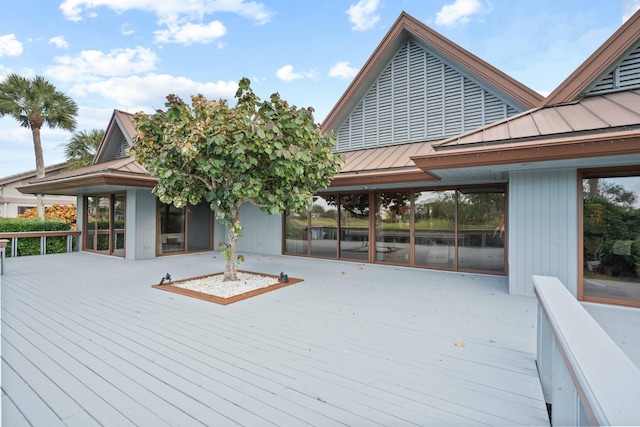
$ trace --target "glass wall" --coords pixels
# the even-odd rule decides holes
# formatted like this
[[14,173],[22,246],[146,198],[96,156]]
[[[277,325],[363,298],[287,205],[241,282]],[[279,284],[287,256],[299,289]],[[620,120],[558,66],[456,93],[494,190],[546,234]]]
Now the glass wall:
[[441,191],[424,191],[415,193],[415,265],[435,268],[450,269],[455,267],[456,239],[456,194],[454,190],[445,190]]
[[411,228],[410,192],[386,192],[375,194],[376,208],[376,242],[375,257],[376,261],[398,264],[410,264],[410,258]]
[[[505,236],[505,192],[503,186],[479,187],[464,188],[396,190],[349,194],[331,194],[316,198],[312,210],[307,213],[288,213],[285,218],[285,253],[413,266],[459,271],[477,271],[506,274]],[[369,245],[372,240],[376,246]]]
[[471,188],[458,190],[458,201],[457,205],[458,213],[457,227],[458,231],[458,268],[466,270],[476,270],[501,272],[505,270],[505,208],[504,191],[500,188]]
[[84,236],[84,250],[125,257],[125,230],[126,194],[109,194],[107,195],[92,195],[84,196],[85,213],[84,218],[83,230]]
[[158,238],[157,251],[158,255],[199,251],[208,250],[212,250],[212,212],[208,203],[204,202],[197,205],[190,205],[186,208],[176,208],[175,206],[162,203],[157,201],[157,234]]
[[581,289],[581,299],[627,305],[640,306],[640,201],[638,197],[640,190],[640,174],[629,176],[612,176],[612,174],[585,174],[582,183],[582,192],[583,200],[582,213],[583,267]]
[[363,194],[349,194],[340,196],[340,258],[359,260],[368,260],[369,256],[369,193]]
[[329,196],[324,197],[318,196],[314,198],[314,203],[309,215],[310,225],[309,230],[310,252],[311,256],[335,258],[337,256],[338,240],[338,219],[337,198]]

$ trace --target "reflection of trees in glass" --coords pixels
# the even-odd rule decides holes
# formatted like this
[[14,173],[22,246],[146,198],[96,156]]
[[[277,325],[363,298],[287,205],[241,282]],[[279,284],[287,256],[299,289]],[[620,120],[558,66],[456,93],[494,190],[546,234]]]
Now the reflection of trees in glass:
[[638,200],[636,193],[625,188],[624,186],[596,178],[591,178],[586,180],[583,186],[583,195],[585,200],[594,199],[604,199],[611,203],[619,206],[625,209],[632,209]]
[[484,190],[476,192],[470,190],[463,192],[459,191],[458,208],[459,223],[471,226],[478,226],[482,228],[492,228],[498,225],[500,220],[504,217],[504,194],[501,190],[497,191],[494,189]]
[[342,195],[340,198],[340,203],[341,209],[343,213],[343,218],[345,213],[349,214],[351,218],[358,219],[368,219],[369,209],[369,194],[350,194],[348,195]]
[[410,212],[409,208],[410,202],[410,196],[408,192],[404,192],[402,193],[380,193],[376,194],[376,208],[377,218],[379,221],[395,223],[396,222],[409,222],[410,218]]
[[[447,191],[423,192],[415,194],[416,202],[415,207],[416,215],[416,228],[447,229],[453,229],[455,214],[455,198],[454,191]],[[420,226],[421,222],[429,221],[428,227]]]
[[638,199],[636,194],[623,185],[599,178],[590,178],[583,180],[583,246],[585,264],[595,261],[600,261],[598,272],[608,276],[621,277],[640,277],[640,211],[634,207]]

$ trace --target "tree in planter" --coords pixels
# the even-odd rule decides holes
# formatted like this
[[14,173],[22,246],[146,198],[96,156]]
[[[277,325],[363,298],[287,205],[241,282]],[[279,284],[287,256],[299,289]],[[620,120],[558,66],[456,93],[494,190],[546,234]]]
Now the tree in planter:
[[179,207],[198,203],[204,198],[215,212],[217,218],[228,228],[228,240],[220,246],[226,261],[224,275],[226,280],[236,280],[236,262],[242,261],[242,255],[237,256],[237,244],[243,230],[238,215],[243,203],[253,203],[269,214],[281,214],[288,210],[297,211],[311,207],[313,193],[328,186],[332,177],[340,170],[340,157],[331,151],[336,139],[333,135],[323,134],[313,118],[313,109],[292,107],[276,93],[267,101],[261,101],[250,88],[250,80],[243,78],[236,93],[237,104],[231,108],[226,100],[207,100],[203,95],[194,95],[190,106],[174,95],[167,96],[166,111],[158,110],[153,114],[137,113],[133,119],[139,134],[129,154],[159,180],[153,191],[160,201]]
[[[43,178],[45,174],[45,167],[40,132],[42,127],[45,123],[51,128],[59,128],[71,131],[75,129],[78,109],[77,104],[68,96],[56,90],[55,86],[39,75],[31,79],[15,74],[9,74],[0,84],[0,117],[7,115],[12,117],[18,121],[22,127],[31,129],[34,146],[36,165],[36,178]],[[44,221],[44,200],[42,194],[37,194],[37,211],[39,219]]]

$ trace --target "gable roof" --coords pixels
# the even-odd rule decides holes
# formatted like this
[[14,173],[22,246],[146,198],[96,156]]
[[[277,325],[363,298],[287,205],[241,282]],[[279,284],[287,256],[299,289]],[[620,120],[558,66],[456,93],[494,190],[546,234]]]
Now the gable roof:
[[640,9],[631,17],[568,77],[539,105],[546,106],[575,101],[581,97],[587,89],[601,77],[615,67],[617,61],[631,50],[640,38]]
[[129,113],[116,109],[113,113],[103,139],[98,149],[92,165],[74,170],[70,170],[52,177],[47,177],[29,182],[29,184],[18,188],[20,192],[35,194],[39,193],[69,195],[77,194],[78,189],[83,189],[100,187],[104,189],[114,186],[125,186],[151,188],[155,186],[157,180],[149,175],[144,167],[128,156],[117,156],[122,150],[123,141],[119,138],[121,134],[129,146],[133,143],[137,133],[133,124],[133,115]]
[[411,39],[429,47],[437,52],[489,86],[500,92],[524,109],[532,108],[542,102],[542,96],[431,29],[403,11],[372,54],[334,107],[329,113],[322,124],[323,131],[336,130],[365,94],[367,90],[396,52],[407,40]]
[[640,88],[625,89],[594,95],[584,96],[584,92],[600,81],[603,76],[611,72],[630,51],[636,49],[640,40],[640,11],[638,11],[548,97],[542,106],[460,135],[444,140],[412,158],[416,165],[426,172],[436,170],[543,162],[548,161],[624,156],[630,162],[637,162],[640,157]]
[[114,109],[103,139],[94,158],[93,165],[107,160],[111,160],[116,157],[122,142],[113,138],[122,133],[129,147],[131,146],[137,134],[133,121],[133,114],[116,109]]

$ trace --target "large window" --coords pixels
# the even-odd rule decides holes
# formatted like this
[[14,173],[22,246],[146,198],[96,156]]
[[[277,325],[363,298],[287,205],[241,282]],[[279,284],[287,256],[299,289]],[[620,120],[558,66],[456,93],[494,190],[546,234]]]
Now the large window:
[[208,203],[201,203],[197,205],[190,205],[184,208],[176,208],[175,206],[162,203],[158,201],[157,210],[158,214],[157,227],[158,242],[157,249],[158,255],[210,250],[212,249],[212,212]]
[[368,260],[369,256],[369,193],[362,194],[353,194],[341,195],[339,199],[340,211],[340,258],[359,260]]
[[626,305],[640,306],[640,174],[618,176],[610,173],[584,173],[582,181],[582,278],[579,293],[580,299]]
[[398,264],[410,264],[410,249],[411,236],[410,229],[411,223],[410,196],[410,192],[385,192],[383,193],[376,193],[375,197],[376,203],[376,240],[375,257],[376,261]]
[[107,194],[105,195],[94,195],[84,196],[84,205],[85,209],[84,222],[84,250],[93,252],[97,252],[109,255],[121,256],[125,257],[125,228],[126,198],[125,194]]
[[504,186],[442,189],[394,190],[361,193],[324,195],[315,199],[313,209],[308,212],[288,213],[285,218],[285,253],[294,254],[453,270],[487,272],[506,274],[505,239],[506,241]]

